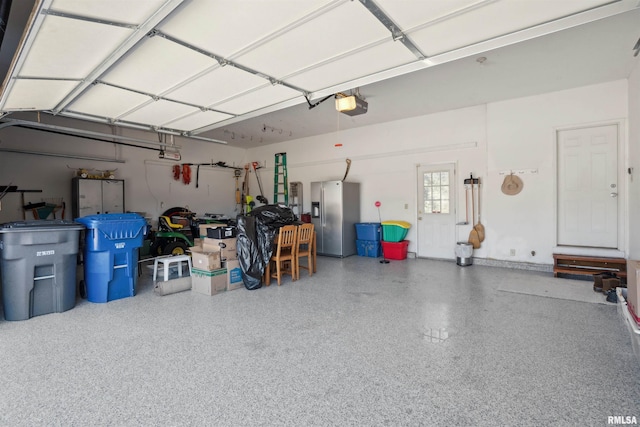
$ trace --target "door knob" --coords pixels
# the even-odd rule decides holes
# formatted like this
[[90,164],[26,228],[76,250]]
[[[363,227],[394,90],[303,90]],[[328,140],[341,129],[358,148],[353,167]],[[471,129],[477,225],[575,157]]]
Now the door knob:
[[612,192],[611,191],[610,196],[613,198],[617,197],[618,193],[616,192]]

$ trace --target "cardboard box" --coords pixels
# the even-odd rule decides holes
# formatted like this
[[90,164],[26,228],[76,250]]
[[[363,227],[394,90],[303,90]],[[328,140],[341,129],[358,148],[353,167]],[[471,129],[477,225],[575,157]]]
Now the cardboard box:
[[211,296],[225,290],[227,285],[227,269],[219,269],[211,271],[204,271],[195,269],[191,269],[191,273],[192,291]]
[[221,251],[207,251],[206,249],[197,247],[190,248],[192,260],[192,268],[205,271],[209,271],[216,270],[221,268]]
[[237,247],[237,238],[221,239],[203,238],[203,246],[204,250],[209,251],[221,251],[221,260],[238,260],[236,245]]
[[194,238],[194,247],[201,248],[202,248],[203,244],[203,239],[201,238]]
[[639,287],[640,281],[640,260],[627,260],[627,304],[636,321],[640,324],[640,291]]
[[239,261],[235,260],[229,260],[225,262],[225,266],[227,270],[227,286],[226,290],[228,291],[245,287],[242,278],[242,274],[240,266]]

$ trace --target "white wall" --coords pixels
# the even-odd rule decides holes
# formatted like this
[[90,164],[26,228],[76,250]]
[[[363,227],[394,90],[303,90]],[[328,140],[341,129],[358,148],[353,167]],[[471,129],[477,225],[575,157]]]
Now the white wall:
[[[71,219],[71,180],[77,168],[91,168],[95,174],[100,170],[117,168],[114,176],[125,180],[125,207],[127,211],[146,212],[147,216],[156,219],[166,209],[176,206],[187,206],[199,214],[208,212],[225,214],[235,218],[235,182],[232,169],[200,167],[199,189],[195,189],[196,168],[192,166],[192,181],[189,186],[173,179],[171,167],[179,162],[158,159],[158,152],[107,143],[19,128],[7,128],[0,131],[0,148],[7,148],[88,156],[125,159],[125,164],[0,152],[0,185],[6,185],[10,182],[22,189],[44,190],[40,193],[25,193],[25,202],[39,202],[42,198],[62,197],[67,204],[65,219]],[[180,138],[176,138],[176,144],[181,145],[182,163],[194,163],[223,161],[230,165],[244,165],[245,150],[221,145]],[[23,220],[19,193],[10,193],[3,198],[0,213],[0,222]],[[156,134],[130,131],[127,136],[158,142]],[[94,125],[92,131],[110,133],[108,126]],[[78,126],[74,121],[62,120],[55,124],[69,127]]]
[[[273,154],[287,151],[290,181],[302,181],[305,194],[304,203],[306,212],[310,209],[309,182],[343,178],[346,158],[353,160],[348,180],[361,183],[361,221],[378,221],[378,213],[373,202],[380,200],[382,219],[405,220],[415,225],[417,221],[416,208],[417,191],[416,166],[420,164],[457,162],[459,183],[471,173],[481,178],[483,185],[482,221],[486,230],[486,238],[481,248],[473,253],[475,257],[545,264],[551,264],[555,242],[555,130],[564,127],[622,120],[624,124],[627,116],[627,81],[622,80],[613,82],[451,111],[323,135],[249,150],[248,157],[260,161],[267,160],[268,169],[262,172],[266,177],[273,166]],[[518,196],[506,196],[501,191],[502,178],[500,171],[520,169],[537,170],[536,174],[523,175],[524,189]],[[464,193],[459,187],[457,198],[459,219],[464,219]],[[416,226],[409,231],[410,251],[415,251]],[[458,227],[458,239],[463,240],[469,236],[470,227]],[[343,148],[334,148],[335,143],[343,143]],[[515,249],[516,256],[510,256],[510,249]],[[627,149],[623,139],[621,148]]]
[[637,64],[629,78],[629,124],[629,145],[626,168],[633,168],[632,175],[626,174],[626,180],[628,187],[628,207],[629,251],[628,258],[637,260],[640,259],[640,220],[640,180],[640,76],[640,65]]
[[[640,109],[638,69],[629,81],[623,80],[406,119],[345,131],[336,130],[327,134],[248,150],[182,139],[176,140],[182,147],[183,162],[224,161],[238,166],[255,160],[267,166],[259,171],[267,198],[272,201],[274,153],[287,152],[289,180],[303,182],[304,210],[310,211],[309,184],[314,181],[342,179],[346,167],[345,158],[351,158],[352,164],[347,180],[361,183],[361,222],[378,221],[379,215],[374,203],[381,201],[381,219],[405,220],[415,225],[409,232],[410,251],[416,251],[416,234],[417,166],[423,164],[453,162],[457,163],[459,183],[471,173],[481,178],[483,183],[482,221],[486,229],[486,239],[474,257],[551,264],[555,239],[555,129],[613,121],[626,121],[630,109],[635,117]],[[170,161],[159,161],[155,152],[20,129],[0,130],[0,147],[8,147],[99,156],[118,156],[127,160],[125,164],[104,163],[16,154],[0,153],[0,185],[12,182],[22,188],[43,190],[42,194],[27,195],[27,201],[37,201],[42,197],[64,196],[70,209],[70,180],[74,172],[66,167],[118,168],[117,177],[126,179],[126,208],[131,211],[142,211],[155,218],[168,207],[187,206],[199,213],[212,212],[235,216],[235,182],[231,169],[201,169],[200,188],[196,189],[194,181],[188,186],[172,180]],[[509,197],[501,193],[502,170],[533,169],[538,173],[523,175],[524,189],[519,195]],[[19,220],[22,214],[17,193],[3,198],[0,222]],[[640,211],[640,198],[636,182],[629,185],[630,201],[634,215]],[[464,189],[458,185],[458,221],[464,218]],[[467,240],[471,226],[459,226],[457,240]],[[640,133],[637,122],[630,125],[629,134],[636,142]],[[256,177],[251,173],[251,195],[258,195]],[[638,155],[637,141],[629,150],[634,160]],[[637,226],[629,225],[636,241],[640,232]],[[621,150],[627,152],[626,125]],[[635,253],[640,256],[640,245],[632,243]],[[108,127],[96,125],[96,129],[108,133]],[[515,249],[516,255],[510,256],[510,249]],[[336,112],[337,125],[341,118]]]
[[[488,162],[486,197],[486,218],[488,257],[536,263],[552,263],[552,251],[556,242],[555,218],[556,214],[555,131],[564,127],[578,126],[621,120],[625,125],[627,114],[627,84],[625,80],[489,104],[488,109]],[[537,170],[536,174],[521,175],[524,184],[522,192],[515,196],[506,196],[500,191],[503,178],[498,172],[521,169]],[[620,145],[621,151],[625,153],[625,131]],[[516,249],[516,257],[509,256],[510,249]],[[624,201],[621,197],[620,202],[624,208]]]

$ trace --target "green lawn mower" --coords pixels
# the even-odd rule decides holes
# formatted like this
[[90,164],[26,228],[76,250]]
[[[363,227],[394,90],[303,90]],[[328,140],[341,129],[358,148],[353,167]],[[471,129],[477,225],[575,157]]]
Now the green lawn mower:
[[[180,255],[185,254],[188,249],[194,245],[194,239],[199,237],[198,223],[195,217],[196,213],[178,207],[167,210],[159,217],[158,224],[158,230],[154,233],[153,240],[150,246],[150,256],[171,255]],[[178,221],[174,222],[172,217],[178,217]]]

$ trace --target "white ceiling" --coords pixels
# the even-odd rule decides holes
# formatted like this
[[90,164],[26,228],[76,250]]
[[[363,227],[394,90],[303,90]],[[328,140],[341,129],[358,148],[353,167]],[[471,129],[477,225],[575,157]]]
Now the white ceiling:
[[[20,111],[36,111],[164,132],[218,139],[240,147],[251,147],[395,119],[627,77],[635,62],[633,47],[640,34],[639,0],[304,0],[45,0],[37,3],[0,94],[0,113],[8,115]],[[357,88],[369,104],[369,113],[352,117],[336,112],[332,95],[338,92],[351,93]],[[311,110],[308,104],[330,97]]]

